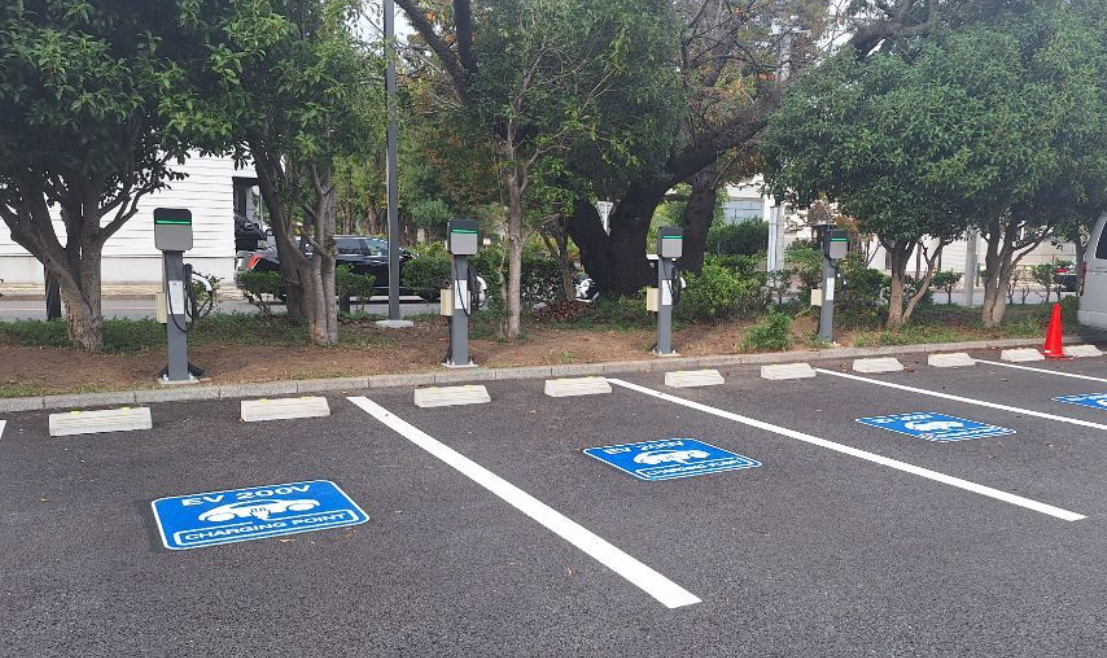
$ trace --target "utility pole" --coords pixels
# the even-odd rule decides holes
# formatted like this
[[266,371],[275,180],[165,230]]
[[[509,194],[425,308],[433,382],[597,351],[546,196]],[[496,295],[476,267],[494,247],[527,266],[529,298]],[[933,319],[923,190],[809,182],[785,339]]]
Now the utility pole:
[[395,15],[394,0],[383,0],[386,67],[385,79],[387,124],[386,139],[387,143],[386,150],[387,219],[388,229],[388,319],[377,323],[381,326],[395,328],[412,326],[412,322],[402,320],[399,301],[400,271],[401,250],[399,244],[398,201],[398,132],[395,113],[396,82]]

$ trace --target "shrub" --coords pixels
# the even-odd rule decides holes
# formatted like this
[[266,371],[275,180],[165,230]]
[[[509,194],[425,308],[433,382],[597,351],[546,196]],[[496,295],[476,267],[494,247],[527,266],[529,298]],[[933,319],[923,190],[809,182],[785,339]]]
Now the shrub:
[[738,311],[742,297],[750,292],[756,283],[751,279],[740,279],[727,269],[715,264],[705,264],[701,273],[697,275],[691,273],[684,275],[687,283],[687,289],[683,290],[677,310],[680,316],[687,320],[698,320],[722,318],[732,316]]
[[1078,310],[1079,312],[1080,299],[1078,295],[1072,295],[1062,298],[1060,302],[1062,309],[1062,318],[1063,322],[1067,327],[1074,328],[1079,327]]
[[403,264],[402,275],[402,282],[403,286],[422,296],[433,296],[433,292],[447,287],[450,279],[450,259],[443,253],[424,253],[418,257],[407,261]]
[[484,279],[489,287],[490,300],[494,299],[497,304],[502,305],[501,292],[501,266],[505,276],[507,272],[507,255],[505,249],[499,244],[482,247],[476,255],[470,258],[470,265],[475,268]]
[[414,223],[419,227],[434,235],[440,236],[445,234],[447,222],[454,218],[454,214],[446,203],[440,199],[426,199],[414,203],[409,210],[409,214]]
[[842,274],[841,290],[835,303],[838,320],[844,328],[853,328],[866,327],[883,323],[890,277],[879,271],[868,267],[861,255],[851,253],[843,263],[841,269]]
[[807,240],[797,240],[787,248],[785,253],[786,269],[799,280],[799,298],[804,306],[809,306],[810,293],[812,289],[819,287],[821,281],[822,259],[822,253]]
[[[906,276],[904,280],[904,298],[905,304],[917,293],[920,287],[921,281],[911,276]],[[933,288],[931,285],[917,304],[917,308],[925,308],[933,305]]]
[[277,299],[281,293],[282,281],[280,273],[272,271],[246,271],[239,276],[239,283],[246,301],[255,306],[263,316],[270,316],[272,312],[271,306]]
[[536,257],[528,254],[524,254],[522,263],[521,282],[523,308],[532,308],[540,303],[548,303],[559,300],[563,300],[564,294],[558,263],[552,259]]
[[932,286],[937,289],[944,291],[947,295],[947,305],[952,304],[952,294],[954,287],[961,281],[963,274],[950,271],[941,271],[934,274],[932,281]]
[[372,275],[366,274],[356,274],[350,265],[345,264],[337,266],[335,274],[336,297],[340,300],[348,298],[359,300],[362,304],[367,303],[375,293],[376,278]]
[[762,221],[747,221],[736,224],[728,224],[711,227],[708,233],[706,244],[706,253],[720,255],[740,255],[751,256],[764,251],[767,245],[769,229],[768,224]]
[[757,351],[783,351],[791,348],[793,343],[792,328],[792,318],[786,314],[772,311],[763,316],[758,323],[749,329],[743,338],[741,346],[742,350]]
[[762,259],[758,256],[754,255],[708,255],[705,259],[705,263],[711,263],[731,270],[740,277],[752,277],[762,273],[757,272]]
[[193,291],[197,302],[197,312],[194,320],[200,320],[209,316],[214,309],[218,301],[219,292],[223,279],[213,275],[205,275],[196,271],[195,275],[205,281],[206,285],[194,280],[192,282]]
[[572,325],[585,327],[599,325],[613,326],[620,329],[635,329],[652,325],[652,319],[647,311],[643,289],[635,296],[614,298],[603,296],[598,297],[590,306],[589,312],[567,321]]

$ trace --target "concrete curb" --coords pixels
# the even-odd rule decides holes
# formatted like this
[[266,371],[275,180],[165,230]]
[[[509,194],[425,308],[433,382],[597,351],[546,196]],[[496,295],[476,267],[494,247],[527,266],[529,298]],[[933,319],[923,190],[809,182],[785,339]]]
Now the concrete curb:
[[[478,368],[473,369],[329,379],[292,380],[232,385],[202,385],[163,389],[147,389],[117,392],[0,399],[0,412],[13,412],[161,402],[243,398],[362,390],[508,380],[537,379],[626,374],[734,366],[778,364],[812,360],[848,359],[868,357],[1009,348],[1039,345],[1041,339],[1002,339],[998,340],[860,348],[834,348],[819,350],[661,359],[605,363],[488,369]],[[1065,343],[1086,342],[1079,337],[1066,338]]]

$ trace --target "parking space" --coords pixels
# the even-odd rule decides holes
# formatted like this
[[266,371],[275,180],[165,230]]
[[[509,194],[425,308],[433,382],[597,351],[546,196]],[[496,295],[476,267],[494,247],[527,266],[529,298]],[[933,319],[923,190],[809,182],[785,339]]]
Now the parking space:
[[[1091,414],[1070,413],[1069,406],[1051,402],[1047,393],[1034,387],[1034,398],[1014,385],[1010,382],[982,383],[989,375],[982,370],[937,371],[930,369],[913,373],[866,376],[862,379],[841,379],[822,374],[813,379],[774,383],[762,382],[749,375],[732,374],[729,386],[678,393],[683,397],[842,444],[1088,515],[1107,513],[1107,506],[1101,494],[1099,470],[1092,465],[1107,462],[1107,422],[1101,427],[1088,427],[882,386],[888,382],[982,401],[1004,401],[1006,406],[1051,409],[1059,418]],[[948,443],[936,443],[860,424],[858,419],[919,412],[934,412],[1014,430],[1016,434]],[[1063,393],[1072,388],[1063,381],[1057,389]],[[837,364],[823,364],[825,370],[838,370]]]
[[[0,654],[47,656],[164,655],[181,646],[198,655],[451,655],[1090,656],[1107,642],[1101,605],[1107,586],[1099,550],[1107,538],[1102,470],[1107,461],[1107,412],[1051,401],[1055,396],[1106,391],[1094,382],[984,364],[956,371],[909,363],[909,372],[852,379],[831,376],[848,364],[822,363],[816,379],[779,382],[760,381],[755,368],[731,368],[724,386],[678,390],[664,387],[659,373],[622,377],[609,395],[546,398],[540,381],[490,383],[491,404],[418,410],[408,389],[373,391],[330,397],[331,417],[242,424],[235,401],[155,404],[153,430],[49,439],[44,413],[15,414],[0,422],[0,570],[3,586],[0,626],[12,631]],[[149,504],[158,498],[315,480],[333,480],[370,518],[364,524],[184,551],[165,550]],[[675,439],[695,440],[751,460],[742,469],[661,481],[643,481],[585,453],[585,449]],[[1014,430],[1014,434],[948,442],[929,441],[857,423],[857,419],[928,411]],[[1103,359],[1030,365],[1093,376]],[[675,474],[686,464],[675,458],[652,465]],[[1020,408],[1085,422],[1081,425],[1018,412]],[[1003,407],[927,395],[928,390]]]
[[[367,643],[384,654],[469,655],[484,653],[491,642],[505,655],[525,654],[543,620],[563,621],[561,609],[603,610],[611,599],[621,600],[620,609],[655,611],[656,604],[540,528],[515,515],[451,469],[401,441],[339,397],[330,418],[249,425],[237,423],[237,403],[158,404],[154,431],[47,439],[43,414],[23,415],[11,420],[0,444],[0,505],[5,523],[0,558],[6,604],[0,607],[0,626],[8,630],[3,653],[40,656],[169,655],[171,649],[188,645],[197,655],[365,655]],[[369,523],[348,528],[178,552],[162,549],[149,506],[157,497],[317,479],[333,479],[371,516]],[[504,623],[519,630],[501,636]]]

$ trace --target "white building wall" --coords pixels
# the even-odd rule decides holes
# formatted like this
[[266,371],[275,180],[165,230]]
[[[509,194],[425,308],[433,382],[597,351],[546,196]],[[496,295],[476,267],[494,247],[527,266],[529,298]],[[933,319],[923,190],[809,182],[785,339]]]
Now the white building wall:
[[[1075,245],[1071,243],[1055,246],[1047,241],[1030,252],[1019,262],[1020,268],[1062,260],[1076,261]],[[941,260],[941,270],[965,273],[967,255],[968,241],[961,239],[948,244],[943,250]],[[886,271],[886,252],[874,239],[872,247],[877,250],[870,266]],[[978,238],[977,251],[978,269],[984,269],[987,244],[983,238]],[[913,256],[907,270],[909,274],[914,275],[915,269],[915,256]],[[925,261],[921,268],[925,273]]]
[[[194,157],[179,168],[188,178],[170,183],[170,188],[140,199],[138,212],[104,246],[103,285],[159,285],[161,281],[161,254],[154,246],[152,212],[156,207],[177,207],[190,209],[193,215],[194,249],[186,254],[186,262],[192,263],[197,272],[218,276],[229,281],[233,278],[234,264],[233,178],[236,172],[232,158]],[[7,226],[0,222],[0,279],[6,285],[43,284],[43,268],[36,259],[12,241]],[[61,241],[65,242],[64,225],[56,219],[55,228]]]

